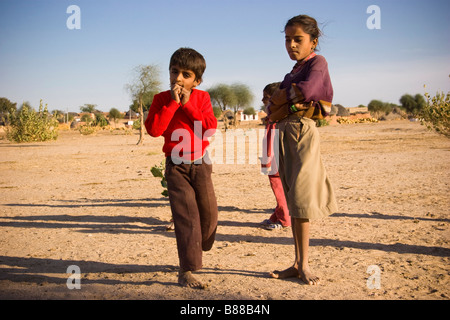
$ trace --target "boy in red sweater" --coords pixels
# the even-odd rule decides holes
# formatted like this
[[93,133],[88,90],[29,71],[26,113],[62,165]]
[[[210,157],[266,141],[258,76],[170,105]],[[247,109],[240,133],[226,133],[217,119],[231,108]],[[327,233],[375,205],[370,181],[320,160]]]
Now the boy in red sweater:
[[217,227],[218,213],[217,203],[211,178],[212,166],[205,149],[209,145],[208,138],[213,135],[217,127],[217,120],[214,116],[209,93],[195,89],[201,82],[206,66],[206,62],[201,54],[191,48],[180,48],[172,55],[169,66],[170,80],[171,89],[155,95],[145,125],[148,133],[153,137],[164,136],[165,142],[163,147],[166,157],[166,168],[165,175],[167,182],[170,204],[174,222],[180,266],[178,281],[179,285],[195,288],[204,288],[204,285],[193,276],[192,272],[202,268],[202,251],[207,251],[211,249],[214,242]]

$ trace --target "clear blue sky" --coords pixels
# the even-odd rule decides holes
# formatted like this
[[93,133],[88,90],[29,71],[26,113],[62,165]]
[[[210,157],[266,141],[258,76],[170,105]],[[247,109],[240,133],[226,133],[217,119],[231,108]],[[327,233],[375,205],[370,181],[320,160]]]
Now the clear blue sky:
[[[193,47],[205,56],[208,65],[200,89],[206,90],[215,84],[240,82],[249,85],[255,96],[253,107],[259,108],[263,88],[267,83],[280,81],[293,65],[285,50],[283,28],[288,19],[298,14],[309,14],[321,23],[325,36],[320,39],[320,52],[328,61],[335,93],[333,102],[352,107],[362,104],[366,105],[373,99],[396,103],[403,94],[424,93],[424,83],[430,93],[450,90],[450,24],[449,20],[450,0],[352,0],[278,1],[256,0],[160,1],[127,0],[0,0],[0,97],[5,97],[20,105],[27,100],[36,108],[41,97],[50,109],[79,111],[79,107],[87,103],[97,104],[99,110],[108,111],[113,107],[125,112],[131,103],[131,98],[124,88],[125,84],[131,81],[132,68],[140,64],[155,64],[159,66],[164,90],[168,89],[168,64],[171,54],[180,47]],[[66,11],[71,4],[79,6],[81,11],[81,30],[69,30],[65,24],[70,15]],[[379,5],[381,13],[381,29],[369,30],[365,23],[371,15],[365,11],[371,5]]]

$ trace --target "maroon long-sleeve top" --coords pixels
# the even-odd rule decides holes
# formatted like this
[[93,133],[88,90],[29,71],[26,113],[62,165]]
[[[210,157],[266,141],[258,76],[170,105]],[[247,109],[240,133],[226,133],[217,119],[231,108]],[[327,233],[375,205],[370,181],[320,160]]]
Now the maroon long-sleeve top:
[[280,86],[281,89],[286,88],[290,88],[293,83],[295,83],[303,94],[306,103],[312,101],[317,102],[321,99],[332,103],[333,95],[333,89],[328,69],[328,64],[324,57],[319,55],[317,55],[308,60],[301,66],[300,70],[296,72],[295,66],[293,72],[286,75]]

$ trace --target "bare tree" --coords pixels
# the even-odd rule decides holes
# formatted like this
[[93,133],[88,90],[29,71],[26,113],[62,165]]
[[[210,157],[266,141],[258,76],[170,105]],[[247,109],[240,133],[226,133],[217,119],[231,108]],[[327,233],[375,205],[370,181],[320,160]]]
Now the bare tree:
[[161,82],[160,81],[160,72],[158,66],[154,65],[139,65],[133,69],[134,75],[133,82],[124,86],[131,95],[132,95],[132,99],[138,101],[139,106],[140,128],[140,137],[137,145],[142,145],[144,137],[144,113],[143,109],[144,97],[148,97],[151,96],[151,98],[160,91]]

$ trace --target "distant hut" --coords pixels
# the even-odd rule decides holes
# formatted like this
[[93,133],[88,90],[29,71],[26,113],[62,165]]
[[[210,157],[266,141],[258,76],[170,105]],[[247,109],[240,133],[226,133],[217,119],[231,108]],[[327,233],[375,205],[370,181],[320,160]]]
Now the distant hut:
[[126,112],[124,118],[125,119],[137,119],[138,117],[137,113],[132,110],[130,110]]
[[350,112],[346,108],[339,104],[335,104],[334,106],[338,108],[336,116],[346,117],[350,116]]

